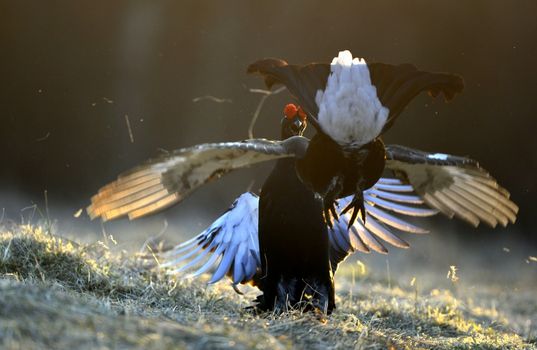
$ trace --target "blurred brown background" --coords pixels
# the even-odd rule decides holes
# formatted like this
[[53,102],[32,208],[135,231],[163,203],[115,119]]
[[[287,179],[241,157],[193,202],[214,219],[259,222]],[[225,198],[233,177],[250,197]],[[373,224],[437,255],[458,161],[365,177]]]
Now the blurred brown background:
[[[470,2],[390,1],[234,1],[150,1],[32,2],[0,1],[0,208],[5,208],[9,217],[18,218],[21,208],[33,203],[44,206],[43,193],[46,189],[52,217],[73,219],[71,214],[88,203],[90,195],[120,172],[157,153],[159,148],[172,149],[199,143],[246,139],[248,124],[260,97],[247,89],[262,86],[260,79],[245,75],[247,65],[260,57],[275,56],[296,63],[328,61],[342,49],[350,49],[354,55],[389,63],[412,63],[423,69],[456,72],[465,77],[466,90],[449,105],[421,96],[410,105],[386,137],[386,142],[403,144],[427,150],[467,155],[477,159],[512,193],[512,197],[520,206],[519,222],[506,230],[482,228],[470,234],[477,241],[508,235],[536,243],[537,116],[535,94],[537,90],[537,1],[474,1]],[[206,187],[162,216],[173,222],[187,220],[202,229],[255,180],[253,189],[259,188],[271,164],[238,172]],[[269,98],[254,131],[257,137],[278,138],[282,106],[290,100],[286,92]],[[437,217],[433,223],[465,235],[471,230],[465,225]],[[195,98],[206,94],[232,100],[219,104],[208,100],[193,102]],[[131,144],[124,116],[128,114],[135,142]],[[77,222],[89,223],[86,217]]]

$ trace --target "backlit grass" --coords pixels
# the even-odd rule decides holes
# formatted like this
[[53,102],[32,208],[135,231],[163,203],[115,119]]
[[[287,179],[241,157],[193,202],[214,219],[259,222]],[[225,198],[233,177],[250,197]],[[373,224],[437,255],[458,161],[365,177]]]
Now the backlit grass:
[[[0,348],[233,348],[286,349],[290,348],[393,349],[535,349],[535,339],[529,334],[519,334],[514,331],[532,309],[537,311],[535,299],[520,310],[516,300],[508,301],[514,305],[512,314],[506,315],[483,300],[442,289],[420,291],[417,284],[404,287],[374,278],[360,265],[354,278],[345,266],[338,275],[338,310],[324,322],[320,322],[312,315],[294,311],[281,315],[268,314],[256,316],[244,310],[256,293],[246,288],[246,296],[238,296],[226,282],[208,288],[203,281],[181,281],[169,276],[157,268],[156,258],[128,253],[102,243],[83,245],[48,233],[40,227],[15,225],[0,232]],[[496,298],[492,291],[487,300]]]

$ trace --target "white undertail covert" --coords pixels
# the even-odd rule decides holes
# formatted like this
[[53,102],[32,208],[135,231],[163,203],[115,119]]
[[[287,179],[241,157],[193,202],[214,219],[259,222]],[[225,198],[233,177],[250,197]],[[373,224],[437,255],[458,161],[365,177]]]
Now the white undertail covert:
[[315,99],[319,109],[318,119],[322,130],[341,145],[354,146],[361,146],[371,141],[379,135],[388,118],[389,110],[381,104],[377,96],[376,88],[372,84],[368,67],[364,59],[354,58],[349,50],[339,52],[338,56],[333,59],[331,65],[331,71],[324,91],[318,90]]

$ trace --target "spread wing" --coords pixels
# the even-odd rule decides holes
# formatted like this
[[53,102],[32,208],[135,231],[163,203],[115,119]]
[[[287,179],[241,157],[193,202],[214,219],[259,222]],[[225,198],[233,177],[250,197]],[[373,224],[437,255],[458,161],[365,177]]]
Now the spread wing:
[[[192,239],[179,245],[163,255],[164,261],[161,267],[172,268],[171,273],[183,273],[194,271],[184,277],[195,277],[209,271],[214,271],[209,283],[215,283],[227,275],[232,279],[234,284],[253,282],[260,268],[258,236],[258,196],[248,192],[241,195],[228,210],[204,231]],[[424,203],[419,197],[411,194],[392,194],[384,190],[387,185],[389,189],[407,190],[411,186],[402,184],[400,180],[382,178],[374,187],[364,192],[366,203],[367,217],[365,225],[357,221],[352,228],[348,230],[349,215],[340,216],[339,220],[334,220],[334,226],[329,231],[330,255],[334,273],[339,263],[353,251],[369,252],[373,250],[382,253],[388,253],[381,240],[400,248],[408,248],[409,244],[397,236],[393,229],[404,232],[419,233],[426,233],[427,231],[411,224],[387,212],[384,208],[396,213],[411,216],[428,216],[436,214],[436,210],[407,205]],[[339,200],[338,207],[340,212],[351,201],[352,196]]]
[[192,239],[177,246],[172,250],[163,254],[164,262],[161,267],[171,268],[170,273],[182,273],[186,271],[195,270],[185,277],[195,277],[208,271],[212,271],[212,276],[209,283],[214,283],[219,281],[227,274],[235,284],[251,282],[261,267],[258,236],[258,198],[254,193],[246,192],[237,198],[229,209],[204,231]]
[[[482,222],[492,227],[496,227],[498,223],[505,227],[509,222],[515,223],[518,206],[509,199],[509,193],[503,188],[473,159],[438,153],[429,153],[397,145],[387,145],[386,149],[387,157],[386,168],[393,170],[398,179],[381,178],[372,188],[364,192],[366,215],[365,225],[361,219],[357,219],[351,229],[347,229],[349,214],[342,215],[330,231],[331,253],[331,261],[334,271],[339,263],[354,251],[367,252],[372,250],[382,253],[388,253],[383,241],[400,248],[407,248],[409,244],[397,236],[397,232],[425,233],[427,231],[403,221],[394,214],[418,217],[431,216],[440,211],[451,218],[455,216],[475,226]],[[338,207],[343,208],[348,204],[350,197],[339,200]]]
[[300,156],[307,149],[308,139],[298,136],[282,141],[270,141],[262,139],[257,139],[235,142],[205,144],[178,150],[147,162],[119,176],[117,180],[101,188],[98,193],[91,198],[91,205],[87,208],[87,212],[92,219],[98,217],[105,221],[128,215],[129,219],[133,219],[157,212],[179,202],[200,186],[233,170],[261,162],[284,157]]
[[437,153],[429,153],[397,145],[389,145],[386,147],[387,155],[386,168],[390,169],[405,183],[409,184],[423,200],[427,205],[438,210],[451,218],[455,216],[475,226],[482,222],[492,227],[496,227],[498,223],[505,227],[509,223],[515,223],[518,206],[509,199],[510,195],[508,191],[499,185],[493,177],[475,161],[469,158]]
[[[415,194],[412,187],[398,179],[386,178],[381,178],[374,186],[364,192],[364,206],[366,210],[366,220],[365,225],[361,218],[356,219],[352,227],[348,228],[350,214],[341,215],[338,220],[334,222],[333,228],[329,229],[331,266],[334,272],[337,268],[338,264],[344,260],[347,256],[356,251],[368,253],[372,250],[385,255],[388,251],[383,241],[399,248],[408,248],[409,244],[398,236],[398,232],[416,233],[420,234],[427,233],[427,230],[414,225],[396,216],[421,217],[427,217],[437,214],[437,210],[424,207],[424,200]],[[352,196],[338,200],[337,207],[340,212],[351,202]]]

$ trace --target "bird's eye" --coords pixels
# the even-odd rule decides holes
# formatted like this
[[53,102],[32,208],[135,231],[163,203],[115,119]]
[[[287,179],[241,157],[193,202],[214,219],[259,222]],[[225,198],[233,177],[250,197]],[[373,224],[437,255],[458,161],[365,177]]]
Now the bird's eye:
[[284,109],[285,118],[290,119],[294,118],[298,111],[299,110],[296,105],[292,104],[287,104]]

